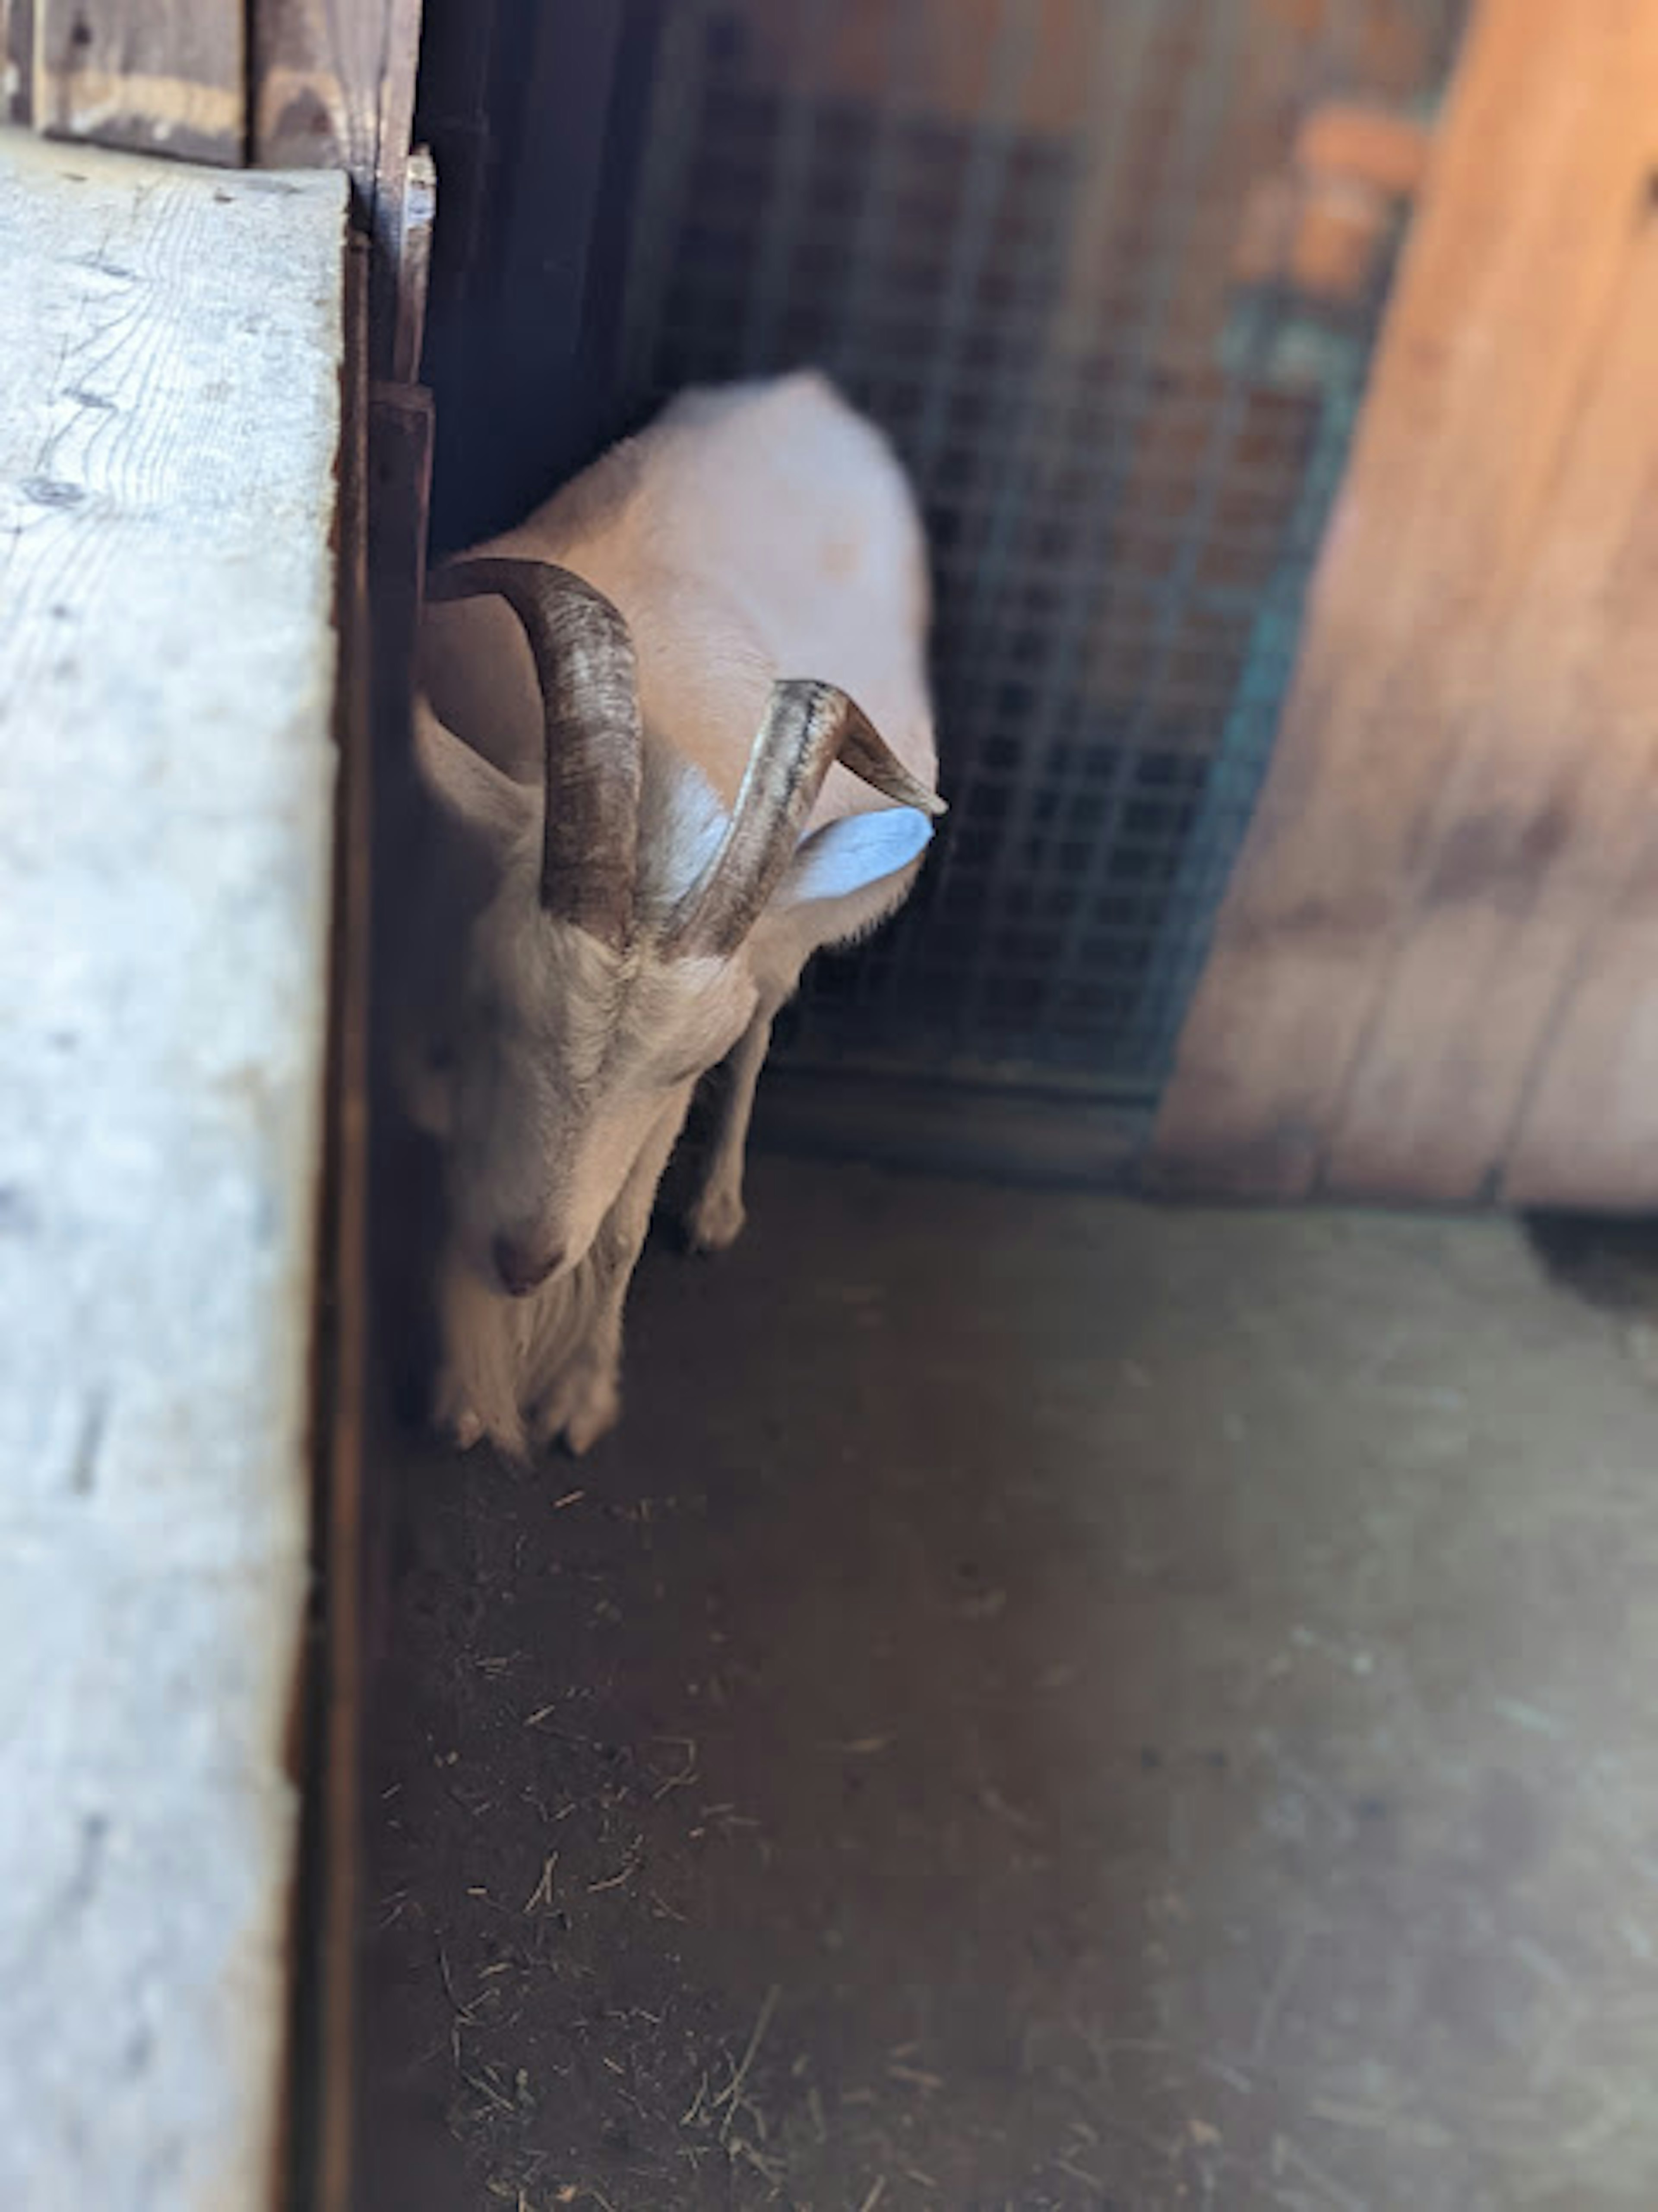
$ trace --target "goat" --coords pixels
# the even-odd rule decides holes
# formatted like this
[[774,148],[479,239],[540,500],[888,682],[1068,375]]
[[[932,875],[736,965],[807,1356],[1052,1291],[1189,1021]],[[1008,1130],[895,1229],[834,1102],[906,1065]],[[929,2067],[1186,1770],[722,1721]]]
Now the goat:
[[414,721],[415,762],[443,829],[408,919],[423,935],[400,1059],[413,1118],[446,1144],[446,1244],[439,1274],[440,1357],[434,1416],[464,1448],[486,1437],[512,1458],[556,1441],[583,1452],[618,1418],[623,1307],[665,1170],[702,1075],[728,1061],[721,1110],[686,1228],[695,1248],[724,1248],[742,1228],[744,1156],[753,1096],[776,1016],[814,950],[867,933],[902,902],[942,811],[925,662],[930,597],[921,527],[902,471],[881,434],[817,374],[687,392],[516,528],[435,571],[422,623]]

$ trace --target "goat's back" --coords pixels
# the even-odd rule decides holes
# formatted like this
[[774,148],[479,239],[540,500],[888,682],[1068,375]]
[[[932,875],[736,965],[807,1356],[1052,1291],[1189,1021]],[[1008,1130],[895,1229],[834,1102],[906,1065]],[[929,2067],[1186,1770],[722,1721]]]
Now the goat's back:
[[[735,794],[775,677],[809,677],[837,683],[858,701],[911,771],[931,783],[937,763],[924,665],[928,597],[923,538],[906,480],[885,440],[817,374],[685,392],[637,437],[612,450],[488,550],[531,556],[563,564],[608,594],[628,619],[635,642],[647,739],[693,762],[726,802]],[[439,713],[511,771],[532,775],[541,727],[530,657],[504,608],[480,600],[432,611],[426,672]],[[882,801],[840,770],[826,784],[816,822]],[[437,696],[437,683],[465,657],[466,702]]]

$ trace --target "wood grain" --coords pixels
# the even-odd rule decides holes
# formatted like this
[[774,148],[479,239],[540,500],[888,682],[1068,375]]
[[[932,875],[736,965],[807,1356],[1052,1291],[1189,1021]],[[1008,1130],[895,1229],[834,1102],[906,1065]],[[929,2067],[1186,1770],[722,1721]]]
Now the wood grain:
[[259,179],[0,132],[0,1150],[6,1160],[8,1235],[0,1240],[0,1419],[8,1474],[0,1521],[0,1798],[20,1839],[0,1889],[0,1951],[10,1962],[0,2024],[6,2111],[0,2194],[8,2205],[130,2203],[149,2174],[178,2212],[267,2203],[286,2032],[295,1797],[286,1755],[309,1575],[310,1417],[332,783],[333,580],[345,204],[339,178]]
[[30,120],[46,134],[187,158],[198,162],[238,167],[246,158],[247,58],[243,9],[223,0],[33,0]]
[[[1271,774],[1186,1028],[1157,1131],[1155,1180],[1257,1194],[1303,1195],[1322,1185],[1413,1195],[1473,1195],[1512,1121],[1562,958],[1557,940],[1584,925],[1571,888],[1605,866],[1595,844],[1630,774],[1627,702],[1614,706],[1596,658],[1616,647],[1632,681],[1641,663],[1628,620],[1606,599],[1606,568],[1634,521],[1617,453],[1620,437],[1649,445],[1633,399],[1649,346],[1642,241],[1658,143],[1658,13],[1626,0],[1562,11],[1547,0],[1485,0],[1471,35],[1436,146],[1342,495],[1314,582],[1300,660]],[[1521,961],[1505,962],[1498,950],[1547,878],[1552,890]],[[1603,806],[1582,757],[1612,748]],[[1576,609],[1564,636],[1544,603],[1551,589]],[[1515,975],[1548,945],[1556,965],[1533,984]]]
[[380,179],[394,185],[410,144],[420,32],[420,0],[252,0],[252,60],[256,88],[252,126],[255,160],[273,167],[335,165],[346,168],[364,204],[373,202]]
[[[1529,540],[1530,560],[1491,624],[1489,688],[1466,720],[1421,836],[1409,915],[1396,934],[1331,1137],[1326,1180],[1336,1189],[1459,1201],[1491,1193],[1513,1139],[1530,1079],[1584,975],[1582,947],[1605,912],[1608,888],[1629,872],[1652,810],[1658,702],[1658,221],[1628,223],[1626,260],[1614,286],[1609,319],[1592,338],[1577,404],[1556,457],[1555,477]],[[1644,1153],[1658,1159],[1658,1091],[1644,1115]],[[1631,212],[1644,181],[1631,179]]]
[[407,245],[416,255],[416,283],[423,292],[434,178],[417,176],[411,193],[408,179],[422,18],[421,0],[251,0],[253,107],[251,119],[253,160],[268,167],[341,167],[351,176],[355,211],[372,235],[370,324],[371,368],[377,375],[389,373],[394,350],[407,356],[413,325],[404,300],[403,256]]
[[372,198],[379,152],[380,79],[394,0],[252,0],[252,58],[255,90],[252,125],[253,159],[263,166],[280,168],[336,165],[347,170],[359,195]]
[[387,376],[392,382],[414,384],[420,380],[436,217],[436,174],[430,149],[417,148],[410,155],[402,173],[400,196],[392,220],[386,266],[396,275],[387,310],[391,325],[389,343],[382,356]]

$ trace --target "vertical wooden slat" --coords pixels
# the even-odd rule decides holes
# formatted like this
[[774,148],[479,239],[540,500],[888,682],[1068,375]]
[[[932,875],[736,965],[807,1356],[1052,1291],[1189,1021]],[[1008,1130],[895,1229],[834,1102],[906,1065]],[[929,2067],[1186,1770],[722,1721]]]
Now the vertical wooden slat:
[[369,1358],[373,1289],[367,1242],[378,1158],[372,1148],[375,845],[397,801],[398,769],[405,748],[415,635],[425,564],[432,439],[431,395],[412,384],[371,384],[368,375],[368,241],[357,239],[343,490],[339,599],[343,663],[338,720],[342,750],[332,998],[332,1123],[326,1220],[330,1273],[319,1336],[319,1392],[322,1429],[317,1528],[325,1620],[313,1686],[308,1996],[300,2009],[295,2197],[306,2212],[355,2212],[355,2087],[361,2055],[358,2001],[364,1822],[362,1789],[366,1701],[383,1551],[383,1509],[369,1480]]
[[[1586,925],[1582,883],[1604,866],[1603,817],[1636,774],[1628,690],[1641,665],[1629,611],[1605,602],[1605,578],[1632,510],[1614,458],[1619,436],[1652,443],[1631,408],[1648,334],[1626,301],[1658,149],[1658,12],[1636,0],[1485,0],[1465,53],[1382,345],[1351,465],[1315,580],[1297,674],[1270,777],[1187,1024],[1157,1136],[1158,1181],[1288,1197],[1330,1183],[1406,1195],[1473,1196],[1513,1121],[1561,971],[1561,945]],[[1534,908],[1535,981],[1522,982],[1497,950]],[[1570,599],[1570,634],[1542,636],[1551,592]],[[1582,758],[1613,751],[1603,795]],[[1603,682],[1608,653],[1625,673]]]
[[412,151],[404,167],[389,264],[396,272],[395,295],[391,307],[392,326],[387,368],[391,381],[413,385],[420,377],[435,222],[436,179],[432,155],[423,147]]
[[[422,0],[384,0],[386,40],[378,93],[375,168],[370,223],[375,246],[371,304],[372,362],[377,376],[394,377],[393,356],[400,340],[423,325],[425,289],[430,259],[430,230],[435,210],[435,179],[428,163],[423,173],[411,174],[410,164],[416,157],[412,140]],[[418,316],[411,315],[410,285],[419,291]]]
[[331,1036],[332,1116],[325,1242],[329,1267],[319,1340],[319,1461],[317,1530],[324,1622],[312,1684],[309,1880],[298,2027],[294,2197],[308,2212],[355,2212],[355,2084],[361,2051],[358,2016],[365,1705],[384,1555],[383,1504],[368,1480],[371,1185],[381,1165],[371,1144],[376,881],[373,851],[392,817],[393,847],[426,550],[432,442],[431,395],[412,384],[371,383],[367,374],[368,242],[355,241],[342,489],[339,596],[343,671],[337,717],[341,751]]
[[[406,235],[418,235],[422,224],[408,218],[411,137],[421,30],[421,0],[251,0],[253,101],[251,118],[252,159],[266,167],[343,166],[352,179],[358,213],[374,241],[371,273],[371,364],[376,374],[387,374],[400,329],[406,343],[410,319],[400,304],[402,248]],[[416,179],[416,193],[428,190],[429,180]]]
[[252,0],[252,31],[254,101],[252,121],[254,159],[267,167],[340,166],[349,171],[360,194],[372,198],[380,141],[382,70],[398,58],[388,40],[392,15],[403,12],[399,0]]
[[313,1716],[310,2002],[301,2009],[296,2197],[308,2212],[355,2212],[355,2133],[365,1694],[377,1577],[377,1504],[368,1478],[369,1215],[372,1209],[373,847],[386,799],[374,763],[395,758],[406,740],[414,617],[424,564],[431,441],[431,402],[417,379],[436,201],[431,157],[410,148],[421,23],[419,0],[250,0],[253,70],[252,155],[264,167],[343,167],[350,177],[358,243],[341,584],[343,644],[341,834],[337,875],[331,1301],[325,1311],[319,1399],[324,1432],[317,1522],[325,1620]]
[[696,12],[663,0],[583,0],[582,6],[526,9],[505,0],[431,0],[417,132],[434,152],[444,209],[432,276],[430,356],[442,393],[433,545],[440,555],[506,527],[631,425],[620,358],[621,285],[601,280],[627,265],[626,243],[640,145],[656,60],[696,26]]
[[346,378],[337,597],[342,652],[336,719],[339,750],[331,1018],[331,1136],[325,1212],[326,1291],[319,1335],[321,1460],[317,1516],[323,1614],[310,1810],[315,1823],[314,2014],[301,2026],[308,2102],[307,2148],[315,2166],[297,2192],[317,2212],[350,2212],[361,1812],[364,1397],[369,1321],[367,1233],[368,1194],[370,988],[374,783],[372,633],[368,569],[369,432],[367,242],[355,239],[349,272]]
[[[28,120],[46,134],[235,167],[246,158],[247,60],[243,8],[233,0],[33,0]],[[20,14],[30,0],[9,0],[13,14]]]
[[[1593,337],[1574,417],[1557,453],[1555,479],[1532,537],[1529,563],[1491,632],[1491,691],[1469,717],[1426,832],[1412,912],[1394,945],[1330,1143],[1326,1180],[1336,1190],[1461,1202],[1493,1192],[1516,1131],[1533,1068],[1547,1054],[1570,1072],[1570,1049],[1551,1034],[1595,968],[1580,965],[1612,885],[1628,873],[1653,808],[1658,714],[1658,221],[1645,217],[1645,175],[1630,179],[1626,247],[1606,322]],[[1651,1093],[1625,1170],[1651,1189],[1658,1161],[1658,1089]],[[1580,1097],[1585,1133],[1601,1116]],[[1631,1014],[1650,991],[1647,983],[1628,1004]]]

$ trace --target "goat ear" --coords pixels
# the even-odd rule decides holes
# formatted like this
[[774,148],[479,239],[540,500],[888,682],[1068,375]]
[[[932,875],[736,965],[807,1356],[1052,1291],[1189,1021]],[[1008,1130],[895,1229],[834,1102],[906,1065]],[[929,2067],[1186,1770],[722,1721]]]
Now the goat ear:
[[857,896],[909,866],[923,853],[933,833],[931,820],[916,807],[897,806],[849,815],[831,823],[801,843],[772,902],[774,910]]
[[448,818],[463,832],[470,843],[499,860],[534,828],[538,796],[513,781],[450,731],[438,718],[423,698],[416,699],[414,722],[415,757],[422,782]]

